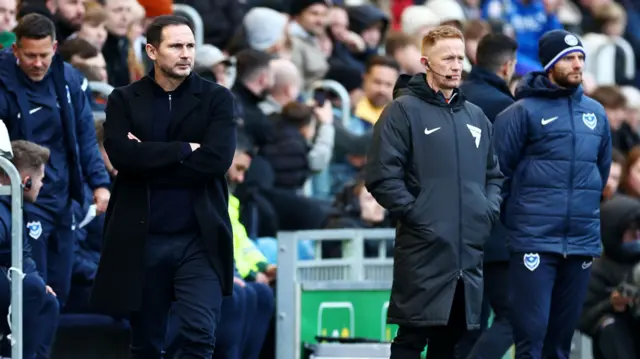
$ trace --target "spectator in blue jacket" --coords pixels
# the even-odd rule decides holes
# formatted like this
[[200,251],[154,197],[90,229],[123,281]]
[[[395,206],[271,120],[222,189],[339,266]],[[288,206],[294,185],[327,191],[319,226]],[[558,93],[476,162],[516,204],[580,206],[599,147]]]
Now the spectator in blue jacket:
[[500,20],[505,22],[514,30],[519,46],[517,58],[516,72],[521,75],[533,71],[537,71],[542,69],[539,62],[537,51],[537,44],[538,40],[545,32],[556,29],[561,29],[562,25],[555,14],[546,12],[543,0],[487,0],[483,6],[483,17],[488,20]]
[[[23,287],[23,359],[41,359],[48,358],[49,349],[52,343],[57,325],[59,309],[55,292],[47,285],[36,270],[27,238],[24,235]],[[42,187],[45,173],[45,167],[50,155],[50,150],[31,142],[19,140],[11,142],[13,154],[12,162],[20,174],[23,190],[23,199],[27,202],[31,203],[35,202]],[[0,196],[0,271],[0,325],[0,333],[5,337],[10,333],[11,329],[6,318],[11,310],[11,274],[12,223],[11,198],[7,196]],[[0,178],[1,185],[12,185],[8,175],[1,173]],[[4,352],[0,355],[7,357],[10,353]],[[25,222],[28,228],[33,225],[29,222]]]
[[[483,307],[481,319],[482,329],[486,327],[492,308],[495,314],[492,326],[479,337],[471,350],[470,358],[500,358],[511,347],[513,340],[509,317],[510,307],[508,297],[508,284],[509,254],[506,247],[506,230],[499,222],[493,225],[491,233],[484,246],[484,292]],[[514,39],[499,33],[487,35],[480,40],[476,53],[476,64],[460,88],[467,99],[481,108],[489,120],[493,123],[498,114],[515,102],[508,85],[515,71],[516,55],[518,44]],[[472,345],[478,332],[470,332],[468,346]]]
[[69,292],[74,254],[74,237],[72,229],[71,199],[85,204],[84,184],[88,182],[99,212],[105,212],[109,198],[109,178],[97,146],[92,113],[88,99],[82,87],[82,80],[77,71],[62,61],[56,51],[55,25],[47,18],[38,14],[28,14],[22,18],[14,31],[17,39],[11,50],[0,53],[0,117],[6,123],[11,140],[24,139],[46,147],[52,152],[47,164],[43,190],[35,205],[26,205],[25,209],[30,225],[26,229],[32,243],[34,260],[43,278],[57,292],[60,303],[64,304]]
[[584,94],[581,85],[585,57],[583,45],[576,36],[563,30],[553,30],[542,36],[539,42],[539,55],[544,71],[528,74],[516,93],[517,102],[498,115],[495,122],[495,147],[504,176],[502,221],[506,228],[511,257],[509,271],[509,284],[513,308],[511,315],[517,359],[532,358],[569,358],[573,334],[579,318],[589,279],[592,259],[601,254],[600,233],[600,197],[609,176],[611,160],[611,135],[604,107]]

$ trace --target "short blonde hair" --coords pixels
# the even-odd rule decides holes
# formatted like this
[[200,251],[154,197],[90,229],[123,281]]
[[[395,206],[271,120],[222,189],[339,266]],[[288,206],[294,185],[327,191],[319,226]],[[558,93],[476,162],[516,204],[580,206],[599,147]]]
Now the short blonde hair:
[[452,26],[447,25],[443,25],[434,28],[425,35],[422,40],[422,54],[425,55],[427,51],[431,49],[439,40],[448,39],[461,39],[464,43],[464,36],[462,32],[458,29]]

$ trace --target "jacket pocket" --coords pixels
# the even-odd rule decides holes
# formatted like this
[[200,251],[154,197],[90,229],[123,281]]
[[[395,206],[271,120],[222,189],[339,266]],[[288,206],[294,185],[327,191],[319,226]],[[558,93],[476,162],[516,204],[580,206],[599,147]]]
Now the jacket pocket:
[[432,199],[433,196],[434,186],[430,184],[426,184],[421,187],[419,194],[404,218],[405,224],[412,227],[421,227],[428,226],[430,222],[429,215],[429,203]]
[[471,182],[467,182],[463,184],[464,187],[462,203],[463,210],[461,219],[463,224],[463,237],[468,239],[475,243],[483,243],[485,239],[489,236],[492,225],[497,215],[491,205],[485,193],[485,189],[479,183]]

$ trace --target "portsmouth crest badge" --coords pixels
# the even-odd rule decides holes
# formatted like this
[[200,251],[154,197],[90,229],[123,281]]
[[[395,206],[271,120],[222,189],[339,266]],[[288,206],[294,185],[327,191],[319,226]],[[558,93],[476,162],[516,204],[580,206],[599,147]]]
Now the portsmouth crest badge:
[[32,221],[34,222],[29,222],[25,225],[28,231],[28,235],[32,238],[37,240],[42,234],[42,226],[40,221]]
[[586,126],[592,130],[594,130],[597,125],[597,118],[595,114],[593,113],[583,113],[582,118],[583,121]]
[[534,271],[539,266],[540,262],[540,257],[538,253],[527,253],[529,254],[524,254],[523,260],[525,267],[531,271]]

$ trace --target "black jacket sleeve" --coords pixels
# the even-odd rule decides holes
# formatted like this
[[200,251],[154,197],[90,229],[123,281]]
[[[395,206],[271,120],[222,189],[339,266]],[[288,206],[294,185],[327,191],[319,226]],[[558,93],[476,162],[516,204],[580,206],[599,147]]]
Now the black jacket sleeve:
[[602,319],[606,314],[614,314],[610,299],[611,292],[620,284],[606,269],[606,265],[600,261],[595,263],[592,272],[579,324],[580,331],[590,336],[595,334]]
[[234,118],[234,99],[231,93],[226,89],[219,87],[217,93],[212,95],[212,103],[208,126],[198,149],[194,151],[185,159],[175,166],[164,171],[157,171],[147,179],[151,185],[186,186],[203,184],[217,178],[223,179],[231,164],[235,153],[236,141],[236,124]]
[[411,162],[411,128],[405,111],[397,101],[393,101],[387,106],[374,126],[374,131],[371,146],[368,152],[367,163],[365,169],[365,181],[366,187],[380,205],[387,209],[394,218],[403,218],[411,208],[416,199],[407,189],[405,178],[405,171]]
[[118,171],[137,173],[145,173],[153,170],[162,169],[179,164],[184,157],[183,142],[140,142],[128,139],[128,134],[131,130],[131,120],[125,108],[124,95],[122,89],[117,88],[109,95],[106,110],[106,120],[104,126],[105,135],[104,146],[111,162]]
[[486,119],[490,141],[489,150],[487,156],[486,181],[485,192],[489,202],[491,213],[492,211],[492,218],[494,221],[499,218],[500,206],[502,200],[501,189],[504,177],[500,170],[498,157],[497,156],[493,144],[493,129],[490,121]]

